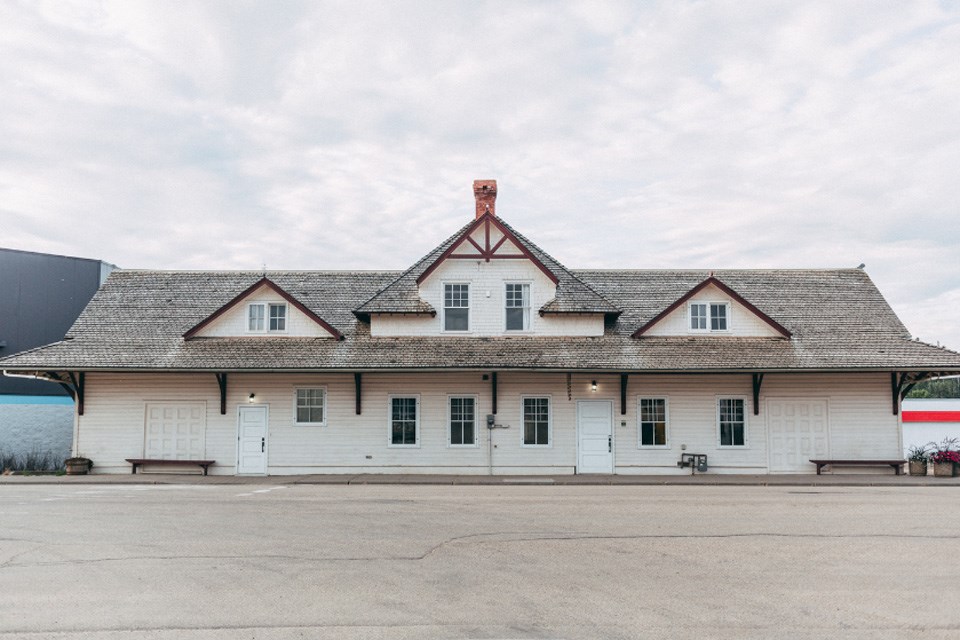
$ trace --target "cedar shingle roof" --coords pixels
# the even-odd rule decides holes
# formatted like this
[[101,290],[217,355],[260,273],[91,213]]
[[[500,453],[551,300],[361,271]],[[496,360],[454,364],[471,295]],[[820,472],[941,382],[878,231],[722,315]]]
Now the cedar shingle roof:
[[738,371],[845,370],[960,371],[960,354],[913,340],[865,272],[854,269],[832,270],[719,270],[714,275],[793,334],[790,339],[701,336],[631,338],[633,332],[710,275],[707,271],[655,270],[570,270],[570,276],[623,312],[618,317],[608,316],[605,336],[576,338],[518,337],[371,337],[366,323],[351,312],[406,274],[394,272],[270,272],[266,276],[344,334],[345,339],[264,337],[182,339],[184,333],[261,278],[261,272],[114,271],[62,341],[0,360],[0,368],[16,371],[77,370],[360,370],[469,368],[474,369],[539,369],[601,371]]

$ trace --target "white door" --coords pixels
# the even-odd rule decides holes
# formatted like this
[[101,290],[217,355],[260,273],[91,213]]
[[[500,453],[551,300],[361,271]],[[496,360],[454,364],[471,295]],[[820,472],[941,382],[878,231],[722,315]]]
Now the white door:
[[238,447],[237,474],[266,474],[267,468],[267,454],[266,450],[267,436],[268,411],[266,406],[241,406],[239,410],[238,433]]
[[829,429],[827,400],[787,399],[776,399],[772,398],[767,400],[767,415],[770,471],[784,472],[809,471],[815,466],[808,460],[828,457],[828,435]]
[[612,473],[613,467],[612,440],[612,428],[613,406],[611,401],[577,401],[578,430],[578,473]]
[[144,457],[149,459],[202,460],[205,454],[205,435],[206,403],[202,402],[182,403],[174,402],[152,402],[145,405]]

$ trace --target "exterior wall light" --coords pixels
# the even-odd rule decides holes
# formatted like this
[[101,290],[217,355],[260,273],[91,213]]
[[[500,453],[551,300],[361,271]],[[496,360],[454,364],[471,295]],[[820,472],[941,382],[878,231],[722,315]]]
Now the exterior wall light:
[[253,403],[254,402],[256,397],[255,394],[256,393],[250,393],[248,398],[248,402],[251,403]]
[[597,381],[595,380],[594,379],[591,383],[591,390],[592,392],[596,392],[598,388]]

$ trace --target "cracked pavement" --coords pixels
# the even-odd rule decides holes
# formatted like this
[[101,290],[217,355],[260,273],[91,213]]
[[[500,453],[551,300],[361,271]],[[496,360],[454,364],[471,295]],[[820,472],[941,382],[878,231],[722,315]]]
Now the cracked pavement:
[[105,485],[0,486],[0,638],[114,639],[136,633],[138,638],[378,639],[433,638],[616,638],[696,636],[714,638],[849,638],[952,637],[960,636],[960,557],[960,515],[952,489],[933,487],[823,487],[814,491],[785,487],[688,486],[628,486],[210,485]]

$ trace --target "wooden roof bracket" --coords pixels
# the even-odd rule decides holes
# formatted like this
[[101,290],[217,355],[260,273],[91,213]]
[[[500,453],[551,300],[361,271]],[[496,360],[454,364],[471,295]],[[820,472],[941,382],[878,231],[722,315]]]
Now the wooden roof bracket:
[[355,394],[355,415],[361,415],[362,411],[362,374],[358,372],[354,372]]
[[226,415],[226,401],[228,384],[227,373],[224,372],[215,374],[219,388],[220,396],[220,415]]
[[628,375],[629,374],[623,373],[620,376],[620,411],[621,415],[626,415],[627,411],[627,397]]
[[752,376],[753,404],[753,415],[759,415],[759,400],[764,374],[760,373],[753,373]]
[[912,374],[908,372],[901,373],[898,377],[897,372],[891,372],[892,411],[893,415],[898,415],[900,410],[900,404],[905,397],[914,387],[917,383],[930,378],[936,377],[937,373],[925,372],[921,372]]
[[67,372],[75,391],[75,400],[77,404],[77,411],[80,416],[84,415],[85,376],[85,372],[79,372],[75,374],[72,372]]

